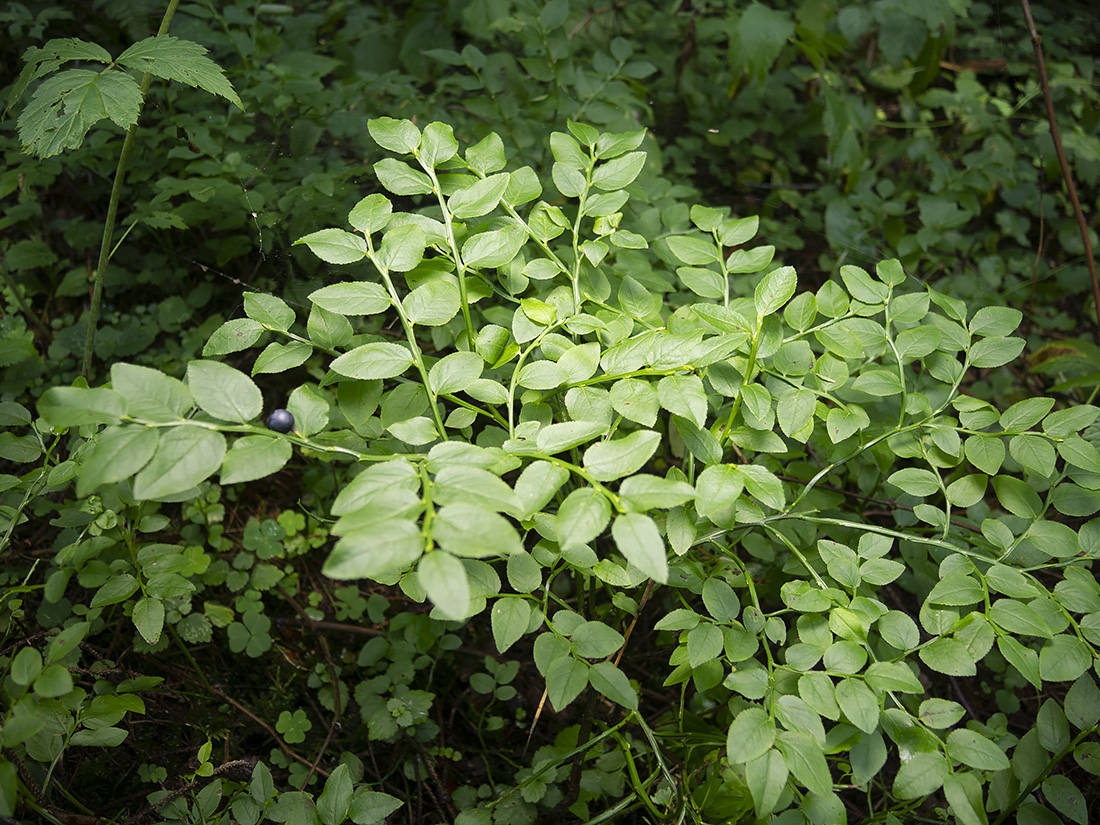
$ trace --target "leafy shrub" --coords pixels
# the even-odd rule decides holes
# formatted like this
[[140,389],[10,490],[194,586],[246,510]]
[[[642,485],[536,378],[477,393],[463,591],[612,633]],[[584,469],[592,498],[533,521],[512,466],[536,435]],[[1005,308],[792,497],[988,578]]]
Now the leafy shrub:
[[[486,610],[499,655],[528,642],[556,714],[582,701],[580,722],[538,753],[510,791],[480,804],[476,788],[460,789],[461,822],[535,821],[540,805],[587,817],[620,798],[657,816],[840,822],[849,807],[906,819],[941,792],[960,823],[1024,809],[1081,817],[1081,791],[1059,769],[1071,753],[1088,768],[1100,699],[1092,674],[1100,591],[1088,570],[1100,539],[1094,484],[1100,453],[1081,435],[1100,410],[1084,405],[1055,410],[1053,398],[1028,398],[1002,411],[959,390],[969,372],[996,369],[1021,353],[1016,309],[980,308],[912,284],[897,260],[881,261],[874,275],[850,265],[816,291],[798,293],[794,268],[771,266],[773,247],[745,248],[758,222],[697,205],[688,216],[644,206],[662,187],[646,174],[641,132],[612,134],[575,122],[550,137],[559,206],[547,201],[534,169],[508,166],[501,139],[492,134],[461,152],[449,126],[381,118],[369,122],[372,138],[398,156],[374,164],[381,184],[412,207],[403,213],[383,194],[367,195],[348,214],[351,227],[315,230],[298,241],[356,278],[316,290],[304,329],[293,308],[272,295],[246,294],[244,315],[215,330],[203,354],[236,357],[274,335],[252,364],[253,376],[293,369],[320,351],[328,367],[289,395],[295,430],[279,435],[260,426],[263,393],[252,377],[216,359],[190,362],[185,382],[139,367],[116,363],[109,388],[50,388],[38,406],[46,426],[69,431],[78,496],[115,488],[129,502],[189,500],[215,471],[224,485],[277,473],[297,446],[307,456],[359,466],[332,502],[336,542],[323,567],[328,577],[396,585],[414,602],[431,601],[433,625],[457,630]],[[170,611],[195,574],[183,549],[151,544],[89,577],[98,549],[66,553],[73,574],[96,589],[91,608],[125,607],[144,641],[155,645]],[[353,692],[373,740],[438,735],[428,716],[435,697],[389,679],[362,681]],[[1044,701],[1035,729],[1019,737],[1007,725],[1025,685],[1071,685],[1067,694]],[[238,602],[243,618],[229,627],[230,648],[262,656],[272,623]],[[997,687],[1001,712],[982,718],[947,696],[961,679]],[[651,628],[669,649],[667,669],[631,664],[629,639],[637,624]],[[647,708],[640,695],[672,686],[681,693],[680,713]],[[609,776],[569,785],[570,764],[587,752]],[[304,739],[310,722],[284,711],[277,729]],[[494,665],[471,683],[480,694],[507,683]],[[620,225],[624,203],[638,197],[639,234]],[[368,642],[358,664],[378,663],[381,648]],[[16,743],[32,758],[39,731]],[[44,676],[19,670],[25,690]],[[253,593],[272,587],[252,574]],[[329,704],[342,688],[330,678]]]
[[[0,521],[3,700],[0,815],[20,805],[45,822],[78,810],[171,822],[378,822],[394,812],[418,821],[910,821],[1084,821],[1092,794],[1098,704],[1095,680],[1096,411],[1077,390],[1096,386],[1095,346],[1060,338],[1033,355],[1022,382],[1007,369],[1024,344],[1012,335],[1029,291],[1039,243],[1045,244],[1025,329],[1066,334],[1080,327],[1082,273],[1061,194],[1032,184],[1056,178],[1014,9],[760,4],[611,5],[588,13],[564,3],[477,1],[454,5],[184,4],[173,35],[209,48],[247,110],[212,111],[208,96],[179,83],[162,87],[144,111],[124,239],[113,252],[96,355],[111,367],[104,386],[70,385],[86,331],[87,257],[98,242],[119,148],[100,128],[61,159],[28,159],[13,128],[1,133],[5,312],[0,318],[0,460]],[[1089,30],[1038,9],[1072,158],[1084,183],[1096,177]],[[26,3],[0,13],[13,41],[77,36],[119,55],[147,34],[153,4],[98,4],[94,14]],[[265,414],[286,406],[295,423],[285,436],[262,425]]]

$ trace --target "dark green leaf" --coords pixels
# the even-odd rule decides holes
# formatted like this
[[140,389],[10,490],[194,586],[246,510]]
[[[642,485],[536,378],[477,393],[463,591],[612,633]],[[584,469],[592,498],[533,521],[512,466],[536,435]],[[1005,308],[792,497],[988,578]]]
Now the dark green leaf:
[[181,82],[219,96],[234,104],[243,111],[243,104],[219,65],[206,56],[207,49],[196,43],[163,34],[140,41],[126,49],[117,59],[118,64],[164,79]]

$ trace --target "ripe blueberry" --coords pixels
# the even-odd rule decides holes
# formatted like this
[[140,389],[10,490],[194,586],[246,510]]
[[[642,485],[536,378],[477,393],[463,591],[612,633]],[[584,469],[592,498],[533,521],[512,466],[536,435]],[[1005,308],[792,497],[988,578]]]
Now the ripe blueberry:
[[294,428],[295,420],[293,415],[285,409],[275,409],[270,415],[267,420],[267,426],[272,430],[279,433],[288,433]]

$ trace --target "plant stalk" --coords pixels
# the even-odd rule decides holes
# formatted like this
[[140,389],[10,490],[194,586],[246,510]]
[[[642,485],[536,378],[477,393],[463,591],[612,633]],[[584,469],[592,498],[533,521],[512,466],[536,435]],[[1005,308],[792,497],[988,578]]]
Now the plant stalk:
[[[106,268],[111,256],[111,246],[126,169],[133,146],[138,123],[136,119],[127,132],[117,166],[106,216],[100,250],[95,272],[88,321],[88,327],[82,365],[82,374],[86,381],[89,378],[103,288],[103,281]],[[158,38],[166,33],[180,0],[170,0],[157,33]],[[139,119],[146,94],[151,84],[153,75],[145,72],[140,87],[142,102],[138,112]]]
[[1051,132],[1051,136],[1082,238],[1093,291],[1094,304],[1097,317],[1097,339],[1100,343],[1100,280],[1098,276],[1092,248],[1088,234],[1088,227],[1078,198],[1075,184],[1064,151],[1058,127],[1042,50],[1041,39],[1034,22],[1028,0],[1021,0],[1035,54]]

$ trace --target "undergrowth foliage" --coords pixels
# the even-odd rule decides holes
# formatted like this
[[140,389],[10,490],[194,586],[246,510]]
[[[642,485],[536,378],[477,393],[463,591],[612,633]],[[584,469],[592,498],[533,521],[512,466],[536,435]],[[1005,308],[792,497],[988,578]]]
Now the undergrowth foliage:
[[[1087,436],[1100,410],[1090,404],[1056,409],[1054,398],[1028,398],[1002,410],[961,390],[968,375],[1004,366],[1022,352],[1017,309],[970,306],[910,280],[897,260],[881,260],[873,273],[849,265],[815,291],[800,291],[793,267],[772,267],[773,246],[751,246],[759,222],[705,206],[668,210],[634,181],[645,172],[644,132],[604,133],[577,121],[551,136],[553,194],[532,167],[512,166],[495,133],[462,151],[449,125],[380,118],[369,121],[370,136],[393,155],[373,165],[382,188],[349,211],[348,228],[320,228],[297,241],[349,277],[311,293],[307,318],[272,294],[246,293],[243,314],[217,329],[182,381],[146,367],[116,362],[107,385],[51,388],[40,399],[35,434],[69,457],[54,467],[59,485],[73,478],[91,516],[53,562],[45,599],[56,601],[72,578],[96,595],[45,647],[30,640],[5,649],[4,788],[14,788],[15,764],[52,765],[66,747],[119,745],[150,681],[107,683],[95,697],[71,683],[84,635],[126,615],[148,651],[209,640],[221,627],[233,653],[258,658],[273,646],[264,593],[296,594],[295,562],[312,548],[288,542],[301,525],[255,521],[234,569],[194,548],[148,541],[157,502],[185,502],[194,523],[216,524],[217,487],[271,477],[298,451],[307,464],[338,468],[325,576],[394,586],[431,616],[404,614],[408,633],[368,640],[354,667],[318,666],[309,679],[337,720],[357,706],[371,741],[435,741],[440,698],[412,686],[425,653],[456,649],[464,626],[486,613],[496,651],[470,686],[489,703],[511,701],[518,667],[532,657],[546,692],[534,729],[576,720],[515,767],[453,791],[457,821],[469,825],[646,812],[654,821],[899,822],[944,805],[958,823],[1087,821],[1084,796],[1066,766],[1097,772],[1100,695],[1093,675],[1100,638],[1100,590],[1090,570],[1100,547],[1100,453]],[[216,777],[195,797],[157,798],[170,821],[380,822],[401,800],[368,789],[355,756],[332,770],[317,800],[306,789],[318,768],[283,762],[298,790],[278,792],[263,761],[240,786]],[[320,352],[328,368],[289,393],[290,433],[265,429],[262,376],[297,369]],[[213,604],[192,613],[191,592],[236,578],[236,610]],[[286,744],[304,741],[312,726],[304,710],[288,709],[271,720]],[[336,599],[346,616],[379,620],[384,610],[349,587]],[[1045,695],[1026,733],[1008,727],[1025,687]],[[965,696],[998,688],[1005,712],[976,716]],[[668,647],[666,660],[631,662],[643,631]],[[101,515],[122,510],[136,526],[109,540]],[[681,697],[677,710],[645,699],[654,690]],[[208,746],[194,778],[215,773]],[[490,714],[479,739],[506,725]],[[631,196],[636,224],[620,225]],[[252,357],[251,376],[232,366]]]

